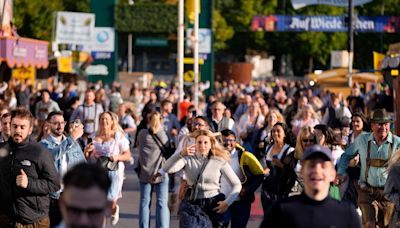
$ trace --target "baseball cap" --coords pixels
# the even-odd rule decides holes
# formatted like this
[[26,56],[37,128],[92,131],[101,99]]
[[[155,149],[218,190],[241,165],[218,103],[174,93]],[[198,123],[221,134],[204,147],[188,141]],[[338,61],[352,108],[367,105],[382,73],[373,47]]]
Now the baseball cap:
[[300,161],[303,161],[308,160],[316,156],[321,157],[328,161],[333,161],[332,154],[331,150],[329,148],[319,145],[315,145],[308,147],[304,152],[304,154]]

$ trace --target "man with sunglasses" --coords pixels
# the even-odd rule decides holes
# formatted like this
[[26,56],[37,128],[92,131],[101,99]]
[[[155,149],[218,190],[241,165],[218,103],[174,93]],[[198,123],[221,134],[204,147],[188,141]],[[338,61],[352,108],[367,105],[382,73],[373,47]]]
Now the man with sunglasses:
[[[255,199],[254,193],[261,184],[264,177],[264,171],[261,165],[257,159],[252,153],[248,152],[236,142],[236,138],[235,134],[232,130],[226,129],[221,131],[224,148],[229,151],[231,155],[230,165],[241,181],[242,185],[242,189],[237,199],[229,208],[231,219],[231,228],[237,228],[246,227],[248,221],[250,216],[251,206]],[[221,179],[221,192],[229,192],[230,183],[223,177]]]
[[64,191],[59,200],[60,208],[62,214],[63,222],[59,227],[73,228],[74,227],[87,227],[100,228],[105,227],[105,215],[110,212],[106,210],[107,206],[110,202],[107,199],[107,192],[111,185],[111,181],[104,169],[95,164],[89,164],[83,163],[75,166],[67,172],[63,179],[64,187]]
[[391,120],[385,109],[378,109],[373,112],[371,123],[372,133],[361,133],[355,140],[353,144],[348,147],[338,163],[338,176],[335,183],[340,184],[345,181],[345,173],[350,160],[354,158],[358,153],[360,156],[361,169],[359,183],[360,190],[358,196],[358,203],[361,210],[364,227],[375,227],[378,225],[383,228],[388,227],[390,221],[394,211],[394,204],[387,200],[384,196],[384,187],[387,179],[388,171],[387,165],[389,160],[395,155],[400,147],[400,138],[390,132],[390,124]]
[[[54,164],[60,177],[63,177],[65,173],[75,165],[86,161],[86,160],[80,146],[77,142],[77,139],[83,135],[83,125],[75,122],[71,123],[69,129],[69,136],[64,135],[64,129],[66,122],[61,111],[55,111],[49,113],[46,121],[50,124],[50,135],[39,142],[51,153],[54,160]],[[62,188],[57,192],[50,193],[50,213],[49,213],[51,228],[59,224],[61,220],[61,216],[58,205],[58,200],[63,190]]]

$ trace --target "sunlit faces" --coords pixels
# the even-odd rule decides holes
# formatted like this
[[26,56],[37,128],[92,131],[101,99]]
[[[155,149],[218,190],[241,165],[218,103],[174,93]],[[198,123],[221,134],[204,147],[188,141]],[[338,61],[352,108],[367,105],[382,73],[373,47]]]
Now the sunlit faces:
[[28,119],[16,117],[14,117],[11,122],[11,136],[14,142],[17,143],[21,143],[26,140],[28,136],[32,133],[32,127],[30,124],[30,120]]
[[196,138],[196,152],[204,156],[208,155],[209,152],[211,148],[211,141],[209,137],[204,135],[201,135]]
[[10,137],[11,131],[11,117],[7,112],[6,114],[2,116],[1,123],[2,135],[4,139],[8,139]]
[[314,145],[316,143],[315,138],[315,136],[311,134],[306,134],[304,135],[300,138],[302,147],[304,149],[308,148],[310,146]]
[[362,119],[358,116],[354,116],[352,119],[352,127],[353,131],[361,132],[363,129],[363,123]]
[[305,160],[302,164],[301,174],[304,181],[304,186],[306,192],[314,194],[320,192],[325,191],[329,192],[330,183],[334,181],[336,173],[334,166],[332,162],[321,157],[316,157],[308,160]]
[[385,122],[387,123],[372,123],[371,126],[373,132],[375,137],[379,138],[380,139],[385,139],[389,133],[390,129],[390,122]]
[[95,93],[92,91],[87,91],[85,94],[85,101],[88,105],[92,105],[94,103],[95,97]]
[[229,135],[227,136],[223,136],[222,138],[224,147],[229,151],[231,152],[236,146],[236,140],[234,135]]
[[49,122],[50,126],[50,130],[53,135],[56,136],[62,136],[64,131],[64,127],[66,123],[64,120],[64,117],[61,115],[56,115],[52,116]]
[[206,130],[208,127],[208,125],[203,119],[197,118],[196,117],[192,125],[195,131],[196,130]]
[[276,114],[273,112],[272,111],[268,117],[268,121],[269,125],[273,126],[274,125],[278,122],[278,118]]
[[71,228],[99,228],[103,227],[104,218],[106,213],[107,203],[107,195],[105,191],[96,186],[93,186],[87,189],[84,189],[70,186],[72,187],[65,189],[60,199],[60,208],[66,227]]
[[100,126],[104,129],[112,129],[114,123],[113,122],[112,116],[108,113],[103,113],[100,118]]
[[285,137],[285,132],[282,126],[280,125],[276,125],[272,128],[271,133],[271,135],[275,143],[276,142],[283,142]]

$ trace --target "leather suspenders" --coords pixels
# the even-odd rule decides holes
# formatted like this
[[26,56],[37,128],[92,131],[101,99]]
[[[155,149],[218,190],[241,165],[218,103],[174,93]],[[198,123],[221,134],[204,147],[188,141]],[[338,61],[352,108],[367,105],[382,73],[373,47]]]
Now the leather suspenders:
[[389,151],[388,158],[387,160],[381,159],[371,159],[370,156],[371,150],[370,152],[371,146],[371,141],[368,141],[367,151],[366,164],[365,177],[365,181],[368,185],[368,174],[370,166],[377,167],[387,167],[392,155],[393,149],[393,143],[390,143],[389,146]]

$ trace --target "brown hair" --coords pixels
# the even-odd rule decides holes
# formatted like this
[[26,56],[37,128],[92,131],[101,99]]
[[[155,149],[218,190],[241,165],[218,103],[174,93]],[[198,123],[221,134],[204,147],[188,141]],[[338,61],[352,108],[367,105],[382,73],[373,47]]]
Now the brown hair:
[[34,118],[31,112],[27,109],[22,107],[19,107],[11,111],[11,120],[15,118],[16,117],[23,119],[25,119],[29,120],[30,124],[30,128],[31,127],[33,126]]

